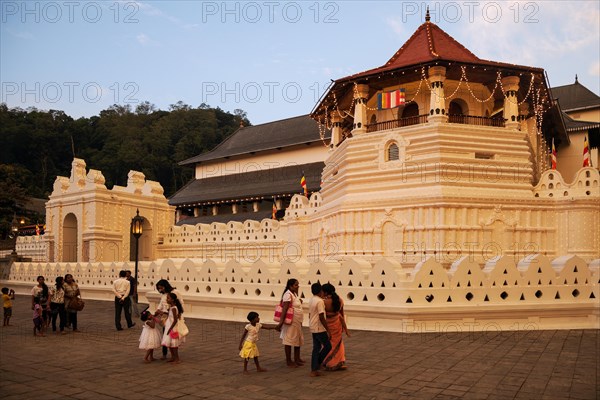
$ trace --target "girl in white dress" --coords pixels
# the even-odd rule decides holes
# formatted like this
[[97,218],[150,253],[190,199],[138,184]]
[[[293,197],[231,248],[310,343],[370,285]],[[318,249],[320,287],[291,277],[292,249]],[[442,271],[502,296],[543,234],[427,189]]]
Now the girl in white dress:
[[144,361],[149,362],[154,361],[154,349],[161,348],[161,334],[158,328],[159,322],[159,318],[155,317],[147,310],[146,310],[141,313],[141,319],[144,323],[139,341],[139,348],[146,351]]
[[177,323],[180,319],[183,312],[183,308],[177,297],[177,295],[172,292],[167,294],[167,302],[169,306],[169,312],[167,320],[165,323],[165,328],[162,340],[162,345],[168,347],[171,354],[171,359],[166,362],[179,363],[180,361],[178,351],[178,347],[185,342],[185,338],[179,336],[179,333],[176,328],[177,327]]

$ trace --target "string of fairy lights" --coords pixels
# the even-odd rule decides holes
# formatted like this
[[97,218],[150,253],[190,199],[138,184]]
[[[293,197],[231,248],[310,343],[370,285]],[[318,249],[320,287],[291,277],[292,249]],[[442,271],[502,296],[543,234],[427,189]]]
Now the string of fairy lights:
[[[461,66],[461,76],[456,87],[450,95],[441,95],[438,91],[434,90],[426,74],[425,66],[421,67],[419,84],[411,98],[405,100],[404,105],[415,102],[425,84],[431,94],[445,100],[453,99],[464,84],[472,99],[479,103],[486,103],[493,99],[499,89],[506,103],[522,106],[529,98],[532,104],[532,109],[535,119],[537,142],[537,153],[545,155],[538,158],[538,164],[542,171],[549,168],[548,158],[552,152],[542,133],[542,129],[544,114],[549,110],[547,97],[540,87],[535,91],[535,74],[531,72],[527,92],[519,102],[517,96],[504,89],[502,71],[497,71],[494,86],[487,98],[479,98],[471,85],[474,81],[469,79],[467,75],[467,66]],[[332,116],[335,112],[342,120],[353,118],[356,101],[360,96],[357,82],[353,82],[353,94],[351,102],[347,109],[342,109],[339,104],[335,90],[331,92],[333,103],[321,106],[318,119],[319,133],[324,146],[329,147],[325,138],[325,132],[333,128]],[[367,111],[378,111],[377,107],[366,106]]]

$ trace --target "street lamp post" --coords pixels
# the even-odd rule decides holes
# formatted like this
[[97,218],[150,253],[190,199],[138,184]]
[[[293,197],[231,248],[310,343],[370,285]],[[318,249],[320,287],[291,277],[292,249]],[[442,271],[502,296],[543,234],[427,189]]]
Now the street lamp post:
[[133,217],[131,223],[131,234],[135,237],[136,241],[135,250],[135,265],[134,278],[137,286],[138,284],[138,261],[139,239],[142,234],[143,228],[142,229],[144,218],[139,215],[139,208],[136,211],[136,216]]

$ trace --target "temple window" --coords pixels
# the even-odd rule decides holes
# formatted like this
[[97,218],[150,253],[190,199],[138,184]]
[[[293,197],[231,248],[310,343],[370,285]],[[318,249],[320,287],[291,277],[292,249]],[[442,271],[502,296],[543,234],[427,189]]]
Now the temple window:
[[387,151],[387,160],[385,161],[394,161],[399,159],[399,149],[397,144],[396,143],[392,143],[388,146]]

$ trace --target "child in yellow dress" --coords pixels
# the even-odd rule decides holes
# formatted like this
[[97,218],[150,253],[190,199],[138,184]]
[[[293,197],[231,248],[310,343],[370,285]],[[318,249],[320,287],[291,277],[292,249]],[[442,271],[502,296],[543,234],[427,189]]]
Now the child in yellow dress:
[[259,314],[255,312],[250,312],[247,317],[247,318],[250,323],[245,326],[243,334],[241,338],[239,347],[240,351],[239,355],[244,359],[244,368],[243,373],[248,374],[247,366],[249,359],[253,359],[257,369],[257,372],[266,372],[267,370],[260,367],[259,360],[258,361],[259,351],[256,343],[259,338],[259,332],[261,328],[268,329],[276,329],[276,325],[271,325],[261,324],[260,321]]

